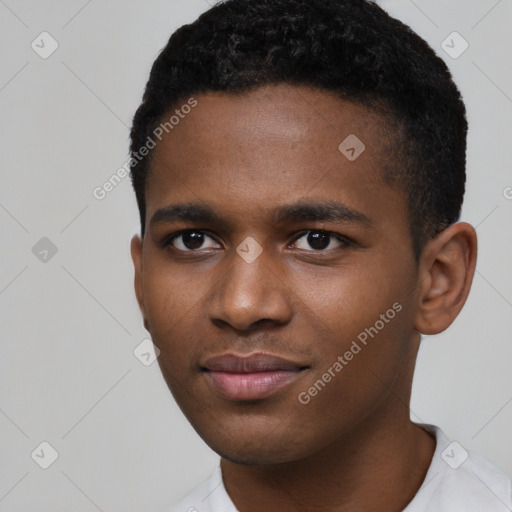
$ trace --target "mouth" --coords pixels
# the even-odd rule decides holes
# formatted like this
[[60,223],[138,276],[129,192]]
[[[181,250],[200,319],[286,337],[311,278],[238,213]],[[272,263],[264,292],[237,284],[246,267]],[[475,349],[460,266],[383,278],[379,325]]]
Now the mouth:
[[241,356],[234,354],[226,354],[208,359],[201,368],[204,375],[214,390],[230,400],[256,400],[269,397],[297,379],[309,367],[269,354],[258,353],[247,356]]

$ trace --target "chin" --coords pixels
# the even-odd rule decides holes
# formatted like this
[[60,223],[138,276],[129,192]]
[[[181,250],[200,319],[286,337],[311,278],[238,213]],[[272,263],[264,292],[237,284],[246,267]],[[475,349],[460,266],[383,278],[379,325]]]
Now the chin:
[[279,447],[272,453],[263,453],[256,447],[248,451],[239,450],[241,451],[227,450],[213,450],[223,458],[233,463],[249,466],[258,466],[280,464],[288,462],[292,462],[296,458],[292,457],[291,458],[279,453]]
[[314,442],[303,439],[297,439],[293,441],[290,432],[283,436],[276,435],[272,436],[272,431],[267,435],[262,436],[252,435],[246,436],[242,439],[236,436],[233,431],[230,435],[221,437],[211,432],[206,436],[200,434],[203,439],[210,448],[223,458],[231,462],[242,465],[271,465],[292,462],[309,457],[315,450]]
[[230,452],[217,452],[222,458],[236,464],[248,466],[266,465],[276,463],[268,460],[263,460],[261,456],[252,455],[244,454],[234,454]]

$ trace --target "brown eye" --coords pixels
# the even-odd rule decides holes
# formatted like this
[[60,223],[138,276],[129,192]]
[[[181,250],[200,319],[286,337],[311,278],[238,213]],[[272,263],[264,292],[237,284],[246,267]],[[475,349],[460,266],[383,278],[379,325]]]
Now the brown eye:
[[214,241],[212,237],[201,231],[190,230],[188,231],[184,231],[177,234],[168,239],[167,245],[171,245],[176,249],[189,252],[201,249],[219,248],[219,244]]
[[[318,230],[304,232],[294,243],[299,245],[298,249],[311,249],[319,251],[323,251],[326,249],[332,249],[338,247],[345,247],[351,244],[343,237],[334,233]],[[333,239],[335,239],[334,244]]]
[[189,232],[182,235],[183,244],[186,248],[191,250],[200,248],[204,242],[204,234],[196,232]]
[[321,250],[326,249],[329,245],[331,236],[325,233],[321,232],[310,232],[307,236],[307,242],[313,249],[317,250]]

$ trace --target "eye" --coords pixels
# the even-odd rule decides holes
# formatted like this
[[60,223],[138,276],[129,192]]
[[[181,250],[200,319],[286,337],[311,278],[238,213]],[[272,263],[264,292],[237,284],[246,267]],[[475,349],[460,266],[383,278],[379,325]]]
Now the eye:
[[162,241],[162,246],[165,247],[170,245],[175,249],[188,252],[193,252],[200,249],[206,249],[219,248],[220,246],[214,239],[203,231],[193,230],[186,230],[170,235]]
[[[295,244],[299,245],[299,249],[309,250],[308,246],[317,251],[323,251],[327,249],[333,249],[337,247],[347,247],[351,245],[351,241],[345,237],[342,236],[335,233],[319,230],[311,230],[303,233],[300,237],[295,240]],[[335,240],[333,245],[333,239]]]

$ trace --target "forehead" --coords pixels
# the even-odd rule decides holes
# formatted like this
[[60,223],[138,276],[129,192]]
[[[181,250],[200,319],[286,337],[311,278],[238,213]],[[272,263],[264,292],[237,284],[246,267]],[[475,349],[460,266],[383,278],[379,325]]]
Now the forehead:
[[371,218],[381,216],[384,206],[396,215],[404,215],[402,194],[386,185],[383,179],[383,165],[389,158],[390,133],[386,133],[386,120],[361,105],[340,99],[333,93],[307,87],[282,85],[263,86],[251,92],[239,94],[209,93],[194,96],[198,104],[167,131],[153,150],[151,177],[148,181],[146,193],[148,220],[157,209],[175,202],[201,202],[237,216],[252,218],[276,205],[314,197],[345,204]]

